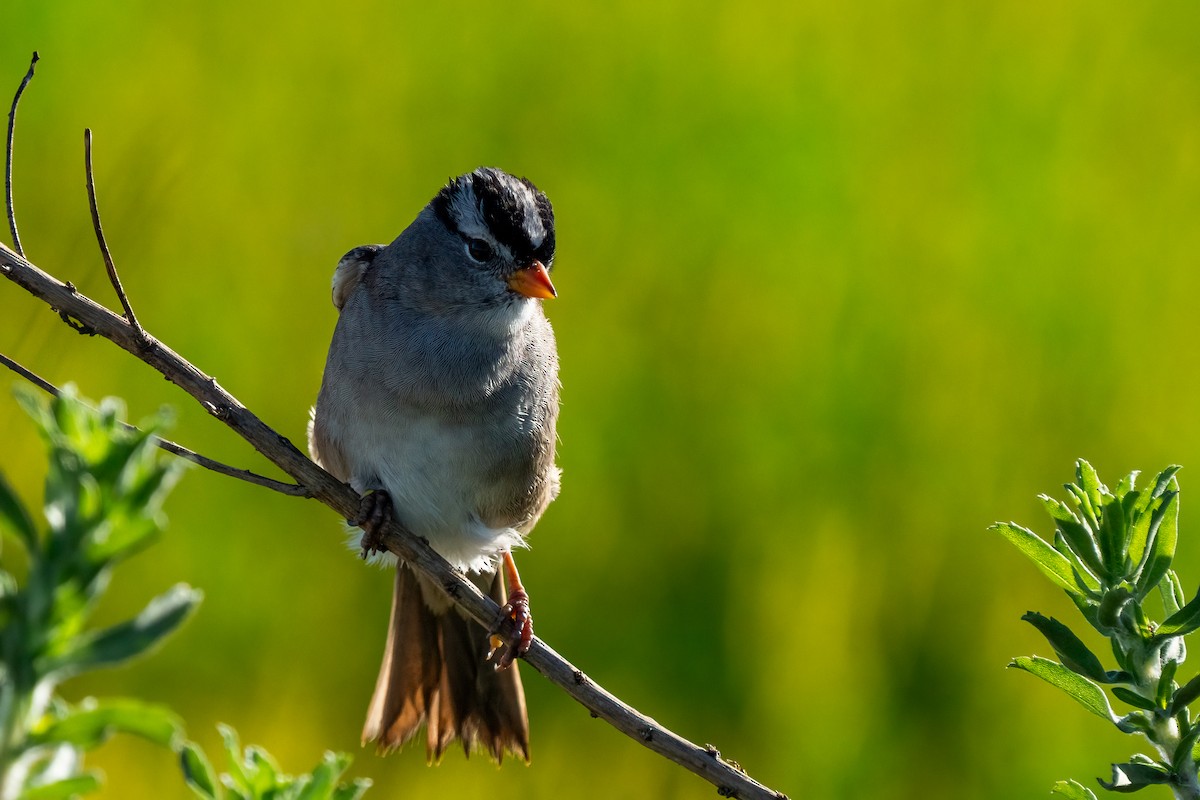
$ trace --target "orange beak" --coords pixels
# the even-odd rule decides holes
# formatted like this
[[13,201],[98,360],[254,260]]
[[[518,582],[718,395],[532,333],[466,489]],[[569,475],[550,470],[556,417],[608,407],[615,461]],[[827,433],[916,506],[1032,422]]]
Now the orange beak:
[[528,266],[518,270],[507,280],[507,284],[510,289],[524,296],[532,298],[549,299],[556,297],[557,293],[552,283],[545,267],[540,261],[535,260]]

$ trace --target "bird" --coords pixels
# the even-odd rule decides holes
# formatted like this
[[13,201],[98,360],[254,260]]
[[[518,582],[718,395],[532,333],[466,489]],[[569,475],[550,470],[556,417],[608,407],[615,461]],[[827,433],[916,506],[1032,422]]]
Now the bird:
[[[339,312],[309,428],[309,448],[314,461],[364,496],[362,510],[350,523],[351,545],[375,561],[396,561],[391,613],[380,673],[369,705],[361,739],[385,753],[400,748],[425,727],[427,761],[435,764],[456,738],[467,755],[482,749],[498,763],[509,753],[529,763],[529,728],[524,692],[514,659],[528,651],[533,635],[529,601],[512,556],[560,490],[560,471],[555,462],[560,392],[555,337],[541,303],[558,295],[551,279],[556,244],[553,206],[533,183],[496,168],[482,167],[450,180],[391,243],[357,246],[339,260],[332,282],[333,303]],[[389,515],[429,545],[503,607],[491,630],[464,616],[439,587],[381,549],[376,530]]]

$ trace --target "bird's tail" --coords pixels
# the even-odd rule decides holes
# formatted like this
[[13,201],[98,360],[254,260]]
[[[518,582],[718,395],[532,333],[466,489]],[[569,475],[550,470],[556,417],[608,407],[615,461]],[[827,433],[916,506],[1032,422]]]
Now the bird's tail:
[[[453,604],[441,611],[433,610],[423,595],[421,580],[401,562],[397,568],[390,622],[383,660],[363,731],[363,744],[375,740],[381,753],[397,749],[413,738],[422,724],[426,726],[427,760],[436,764],[450,743],[458,737],[468,755],[475,748],[483,750],[499,763],[507,751],[529,762],[528,723],[524,694],[516,663],[501,672],[484,660],[489,635],[483,627],[461,615]],[[501,606],[507,601],[502,575],[498,573],[482,576],[483,588]],[[431,595],[441,590],[426,589]]]

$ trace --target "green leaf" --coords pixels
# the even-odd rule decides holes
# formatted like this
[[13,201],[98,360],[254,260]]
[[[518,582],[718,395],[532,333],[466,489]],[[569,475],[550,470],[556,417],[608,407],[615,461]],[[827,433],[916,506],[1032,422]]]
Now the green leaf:
[[88,772],[76,776],[26,789],[19,796],[20,800],[65,800],[84,794],[96,791],[101,788],[102,784],[99,772]]
[[1071,800],[1097,800],[1096,796],[1092,791],[1076,781],[1072,780],[1056,782],[1052,788],[1051,793],[1061,795]]
[[1200,627],[1200,593],[1182,608],[1173,614],[1156,629],[1154,639],[1159,640],[1172,636],[1184,635]]
[[1108,573],[1103,564],[1099,546],[1092,530],[1085,522],[1081,522],[1073,510],[1063,502],[1044,494],[1039,496],[1048,514],[1055,520],[1058,531],[1062,534],[1070,549],[1091,573],[1107,577]]
[[1171,465],[1158,474],[1155,480],[1155,486],[1150,495],[1155,498],[1164,496],[1168,489],[1178,491],[1178,483],[1174,476],[1183,468],[1179,465]]
[[13,530],[29,553],[35,553],[38,545],[36,529],[27,511],[7,481],[2,473],[0,473],[0,518]]
[[1130,541],[1130,532],[1127,526],[1124,508],[1116,497],[1105,493],[1102,497],[1101,520],[1102,526],[1101,541],[1106,544],[1106,562],[1110,574],[1116,578],[1124,577],[1126,573],[1126,557]]
[[246,771],[244,759],[238,735],[235,729],[225,724],[218,724],[218,730],[222,738],[228,759],[230,771],[226,776],[226,786],[247,793],[253,792],[250,776]]
[[1029,611],[1021,619],[1030,623],[1043,634],[1055,651],[1064,666],[1079,674],[1101,683],[1110,683],[1115,681],[1103,667],[1097,656],[1064,624],[1053,618],[1048,618],[1036,612]]
[[1157,738],[1154,727],[1143,711],[1136,711],[1121,717],[1116,723],[1116,727],[1122,732],[1128,734],[1141,734],[1146,736],[1150,741],[1155,742]]
[[219,796],[217,786],[216,776],[205,754],[195,743],[189,741],[184,743],[180,750],[180,762],[185,781],[189,788],[200,797],[206,800],[218,800]]
[[372,785],[372,782],[368,779],[362,778],[360,779],[355,779],[352,783],[339,785],[334,791],[332,795],[332,800],[359,800]]
[[299,794],[296,800],[329,800],[337,786],[337,782],[348,766],[351,760],[349,756],[343,753],[326,752],[323,757],[322,762],[311,772],[312,780]]
[[278,766],[269,754],[259,746],[251,745],[246,747],[243,763],[247,776],[250,780],[253,796],[264,796],[287,782],[288,776],[281,775]]
[[1106,632],[1118,628],[1122,613],[1127,605],[1133,600],[1132,594],[1123,584],[1107,591],[1101,601],[1097,611],[1097,620]]
[[195,608],[202,598],[202,593],[182,583],[152,600],[136,618],[96,633],[79,637],[73,648],[46,666],[46,672],[62,672],[70,676],[99,667],[115,665],[142,654],[158,643],[162,638],[177,628]]
[[90,750],[100,745],[115,733],[125,733],[135,735],[166,747],[172,747],[183,726],[177,716],[162,706],[152,705],[129,699],[122,699],[98,701],[90,698],[29,738],[32,744],[50,744],[67,743],[83,750]]
[[1062,690],[1094,714],[1111,722],[1115,722],[1116,718],[1112,711],[1107,698],[1100,686],[1056,662],[1040,657],[1016,657],[1008,666],[1029,672]]
[[1198,674],[1175,692],[1167,709],[1169,715],[1173,716],[1181,710],[1189,705],[1200,696],[1200,674]]
[[[1182,738],[1177,746],[1171,769],[1177,771],[1181,768],[1183,764],[1192,753],[1197,741],[1200,740],[1200,724],[1193,726]],[[1187,730],[1186,726],[1181,725],[1181,730]]]
[[1177,491],[1164,495],[1163,502],[1154,512],[1148,535],[1150,543],[1137,582],[1137,596],[1141,600],[1156,586],[1169,568],[1174,557],[1177,541],[1179,504]]
[[1076,462],[1076,480],[1078,488],[1082,490],[1087,502],[1091,509],[1094,521],[1099,522],[1099,513],[1102,506],[1102,495],[1109,493],[1098,478],[1098,474],[1092,465],[1084,459],[1080,458]]
[[1118,498],[1123,500],[1128,494],[1136,489],[1136,482],[1140,474],[1140,470],[1133,470],[1121,479],[1118,483],[1115,492]]
[[1030,558],[1043,573],[1061,588],[1074,595],[1083,594],[1083,590],[1076,584],[1072,567],[1068,559],[1031,531],[1012,522],[994,524],[988,529],[998,532]]
[[1115,686],[1110,689],[1116,697],[1124,702],[1137,708],[1153,711],[1157,710],[1158,706],[1154,701],[1144,697],[1124,687]]
[[1159,584],[1159,588],[1165,615],[1169,617],[1178,611],[1186,602],[1181,583],[1176,573],[1169,569]]
[[1174,681],[1180,661],[1168,658],[1163,665],[1157,687],[1155,700],[1158,708],[1167,709],[1174,693],[1177,688]]
[[1170,783],[1172,778],[1171,773],[1160,766],[1136,763],[1112,764],[1112,782],[1099,781],[1102,786],[1110,791],[1121,793],[1131,793],[1151,785],[1158,785]]
[[[1089,569],[1067,541],[1061,530],[1056,528],[1053,544],[1053,548],[1070,562],[1075,586],[1085,593],[1098,593],[1100,588],[1100,580],[1097,575],[1104,575],[1103,571],[1096,573]],[[1075,598],[1081,595],[1070,595]]]

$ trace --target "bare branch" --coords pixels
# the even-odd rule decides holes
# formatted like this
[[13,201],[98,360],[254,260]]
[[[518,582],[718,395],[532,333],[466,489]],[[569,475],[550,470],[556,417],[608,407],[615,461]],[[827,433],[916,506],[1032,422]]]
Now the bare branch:
[[97,204],[92,159],[92,133],[90,127],[84,132],[86,181],[89,203],[94,229],[110,281],[124,310],[126,319],[139,337],[144,338],[145,334],[137,320],[122,285],[104,235]]
[[6,210],[14,247],[17,253],[23,256],[24,252],[21,244],[15,216],[12,188],[12,167],[16,111],[22,94],[34,75],[34,69],[39,57],[38,53],[34,50],[29,68],[24,78],[21,82],[15,94],[8,117],[5,170],[5,188]]
[[[310,497],[311,494],[305,486],[278,481],[249,471],[228,466],[182,446],[172,441],[156,436],[150,437],[159,448],[216,473],[237,479],[290,496]],[[56,397],[61,396],[61,389],[0,352],[0,363],[46,392]],[[135,426],[122,422],[123,427],[129,430],[138,430]]]

